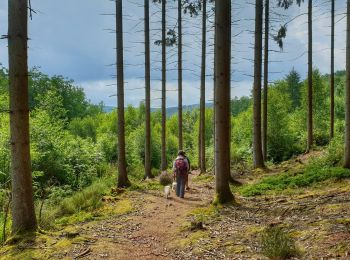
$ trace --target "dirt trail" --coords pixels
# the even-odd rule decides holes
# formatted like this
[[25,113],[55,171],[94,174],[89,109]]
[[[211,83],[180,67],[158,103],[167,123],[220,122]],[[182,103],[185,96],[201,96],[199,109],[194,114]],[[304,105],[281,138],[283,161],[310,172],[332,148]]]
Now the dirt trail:
[[190,189],[185,195],[185,199],[177,198],[173,191],[170,199],[165,199],[161,192],[153,193],[142,193],[138,192],[132,195],[131,199],[136,203],[136,210],[130,214],[120,218],[112,218],[98,222],[85,224],[79,230],[79,235],[89,239],[83,243],[76,245],[64,256],[70,258],[80,256],[86,259],[170,259],[172,252],[171,246],[173,241],[179,238],[180,230],[188,215],[195,208],[208,205],[212,198],[212,190],[195,184],[191,179],[199,174],[195,172],[189,177]]

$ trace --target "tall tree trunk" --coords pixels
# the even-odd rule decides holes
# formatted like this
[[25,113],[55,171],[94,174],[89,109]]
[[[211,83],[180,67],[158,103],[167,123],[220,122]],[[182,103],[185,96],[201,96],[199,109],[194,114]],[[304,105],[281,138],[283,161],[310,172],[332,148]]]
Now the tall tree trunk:
[[268,125],[267,127],[268,115],[267,107],[268,99],[268,83],[269,53],[269,0],[265,0],[265,29],[264,50],[264,89],[263,100],[264,98],[263,107],[263,132],[262,136],[263,146],[262,145],[264,161],[265,160],[266,162],[267,156],[267,131]]
[[229,202],[235,200],[229,186],[230,172],[230,143],[231,135],[230,131],[231,117],[230,105],[231,89],[230,85],[231,61],[231,0],[216,0],[215,19],[215,53],[216,75],[215,98],[215,124],[216,128],[215,135],[215,163],[216,185],[217,200],[221,203]]
[[350,168],[350,0],[348,0],[347,3],[347,30],[346,37],[347,41],[346,46],[346,85],[345,90],[346,94],[345,107],[345,144],[344,163],[344,167],[346,168]]
[[335,24],[335,0],[331,0],[331,66],[330,85],[330,138],[334,138],[334,44]]
[[203,0],[203,4],[202,9],[203,13],[202,22],[202,39],[201,72],[201,76],[200,99],[200,170],[201,174],[206,172],[205,144],[205,110],[205,100],[206,78],[206,26],[207,13],[206,11],[207,7],[207,3],[206,0]]
[[124,78],[123,55],[123,21],[122,0],[116,0],[116,42],[117,76],[117,87],[118,109],[118,187],[126,187],[130,185],[127,175],[126,165],[125,142],[125,129],[124,106]]
[[[215,60],[216,54],[216,39],[215,35],[216,31],[216,26],[214,25],[214,47],[213,54],[214,52],[213,76],[213,133],[214,147],[214,151],[216,151],[216,144],[215,140],[216,134],[216,115],[215,111],[216,97],[216,90],[215,92],[216,86],[216,58]],[[213,173],[214,175],[216,174],[215,167],[215,159],[214,162],[213,169]],[[215,25],[216,20],[215,15],[216,17],[216,12],[214,12],[214,23]],[[216,1],[214,1],[214,11],[216,8]]]
[[144,23],[145,29],[145,108],[146,112],[145,119],[145,157],[145,178],[152,178],[151,167],[151,117],[150,98],[151,94],[150,81],[150,28],[149,5],[149,0],[144,0],[144,13],[145,25]]
[[183,120],[182,101],[182,82],[183,78],[182,71],[182,22],[182,0],[178,0],[178,148],[179,150],[183,150]]
[[166,148],[166,0],[162,0],[162,121],[161,142],[161,170],[164,171],[167,169]]
[[28,79],[28,63],[27,65],[28,49],[27,43],[28,35],[28,11],[27,0],[8,0],[8,6],[9,10],[8,15],[8,39],[9,61],[10,107],[11,155],[12,201],[12,233],[15,234],[19,232],[31,231],[36,229],[37,225],[34,208],[31,168],[29,128]]
[[262,65],[262,31],[263,9],[263,0],[256,0],[255,35],[254,63],[254,78],[253,101],[254,102],[253,109],[253,140],[254,162],[254,168],[261,168],[265,167],[263,157],[262,151],[261,128],[261,87]]
[[308,108],[307,129],[308,134],[307,147],[307,152],[308,152],[312,149],[313,143],[313,101],[312,70],[312,0],[309,0],[308,5]]

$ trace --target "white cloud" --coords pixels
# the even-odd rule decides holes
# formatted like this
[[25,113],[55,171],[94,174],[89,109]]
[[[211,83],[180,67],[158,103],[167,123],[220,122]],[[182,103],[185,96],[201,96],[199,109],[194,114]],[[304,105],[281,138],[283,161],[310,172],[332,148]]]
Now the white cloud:
[[[98,81],[79,82],[79,85],[84,89],[88,99],[92,102],[96,104],[103,100],[106,105],[113,106],[117,106],[117,97],[115,96],[117,92],[116,81],[114,80],[102,80]],[[141,101],[144,101],[145,96],[144,81],[139,79],[127,79],[124,86],[125,96],[125,105],[129,105],[138,106]],[[199,88],[199,81],[189,81],[185,80],[183,83],[183,104],[185,105],[198,104],[200,95]],[[252,82],[246,81],[236,83],[232,82],[231,93],[232,97],[237,96],[239,97],[244,96],[249,96],[251,92]],[[167,107],[176,107],[178,102],[177,81],[167,82]],[[161,107],[161,81],[151,81],[151,87],[152,91],[151,96],[151,107]],[[206,81],[206,102],[212,102],[213,96],[213,81]]]

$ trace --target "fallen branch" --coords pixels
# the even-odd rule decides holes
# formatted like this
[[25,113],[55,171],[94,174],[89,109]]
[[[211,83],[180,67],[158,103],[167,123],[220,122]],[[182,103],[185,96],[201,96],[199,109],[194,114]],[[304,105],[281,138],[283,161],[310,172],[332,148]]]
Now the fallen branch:
[[91,252],[91,250],[92,249],[88,248],[87,249],[83,251],[79,254],[74,257],[74,259],[80,258],[84,256],[85,256]]

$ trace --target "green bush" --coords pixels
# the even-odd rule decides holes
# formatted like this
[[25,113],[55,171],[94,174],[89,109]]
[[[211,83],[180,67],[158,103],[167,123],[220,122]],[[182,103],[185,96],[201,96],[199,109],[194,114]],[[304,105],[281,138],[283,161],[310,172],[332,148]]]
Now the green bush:
[[298,254],[295,244],[291,237],[280,227],[267,227],[261,235],[261,239],[262,253],[271,259],[281,260],[290,258]]
[[305,170],[301,172],[293,173],[294,172],[279,174],[281,175],[267,177],[255,184],[244,186],[240,189],[241,194],[245,196],[253,196],[265,194],[270,191],[281,191],[288,188],[296,188],[307,187],[320,182],[330,179],[340,180],[343,179],[350,178],[350,170],[339,167],[323,167],[316,164],[312,164],[305,169]]
[[108,194],[110,187],[110,181],[105,181],[101,180],[94,183],[90,186],[86,188],[81,191],[76,193],[72,196],[63,200],[59,205],[58,216],[63,216],[78,213],[81,211],[90,211],[96,209],[102,205],[102,200],[101,200],[104,195]]

